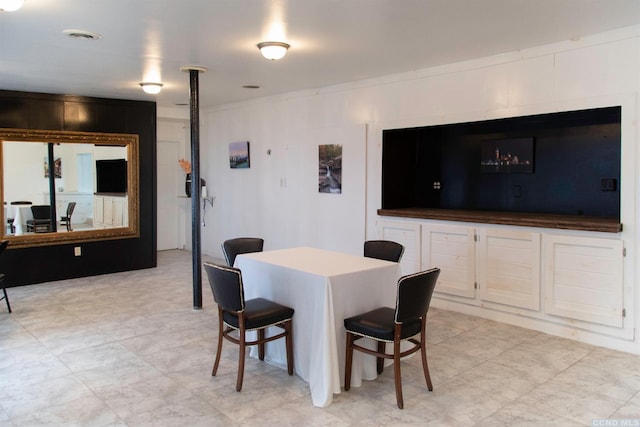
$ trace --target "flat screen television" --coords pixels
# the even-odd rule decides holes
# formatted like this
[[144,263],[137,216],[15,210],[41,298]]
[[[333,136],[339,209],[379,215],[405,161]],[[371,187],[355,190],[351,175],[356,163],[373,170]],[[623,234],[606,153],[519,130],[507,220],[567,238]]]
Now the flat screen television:
[[96,193],[127,193],[127,161],[124,159],[109,159],[107,160],[96,160]]

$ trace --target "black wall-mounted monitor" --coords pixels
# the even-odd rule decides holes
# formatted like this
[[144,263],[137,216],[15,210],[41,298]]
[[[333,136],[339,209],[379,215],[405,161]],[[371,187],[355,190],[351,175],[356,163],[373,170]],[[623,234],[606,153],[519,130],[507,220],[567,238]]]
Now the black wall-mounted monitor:
[[127,193],[127,161],[124,159],[110,159],[106,160],[96,160],[96,193]]

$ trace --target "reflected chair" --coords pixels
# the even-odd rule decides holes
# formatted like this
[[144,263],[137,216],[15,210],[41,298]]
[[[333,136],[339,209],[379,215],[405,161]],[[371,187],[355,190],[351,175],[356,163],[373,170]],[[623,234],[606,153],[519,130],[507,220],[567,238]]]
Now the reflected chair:
[[61,216],[60,223],[61,226],[65,224],[67,231],[72,231],[71,222],[71,218],[76,205],[76,202],[69,202],[67,208],[66,214],[65,216]]
[[[13,312],[12,311],[9,300],[4,283],[4,274],[0,274],[0,286],[2,289],[3,295],[0,299],[1,300],[5,300],[7,307],[9,313]],[[0,254],[2,254],[8,245],[9,241],[5,240],[5,241],[0,242]]]
[[31,208],[33,216],[33,219],[27,220],[27,232],[47,232],[51,231],[51,220],[50,205],[32,205]]
[[[204,267],[207,274],[214,299],[218,306],[219,328],[216,356],[212,372],[212,377],[216,375],[220,360],[223,338],[239,345],[239,363],[236,386],[236,391],[241,391],[243,381],[246,346],[258,345],[259,360],[264,360],[265,343],[284,337],[286,341],[286,353],[288,374],[293,375],[293,346],[292,323],[293,309],[263,298],[245,300],[241,271],[237,268],[208,263],[204,263]],[[272,326],[280,327],[285,331],[266,338],[265,329]],[[257,331],[257,339],[250,341],[245,340],[247,331]],[[237,338],[233,335],[237,332]]]
[[[422,352],[422,364],[425,378],[429,391],[433,390],[428,368],[426,350],[426,319],[432,295],[440,272],[439,267],[402,277],[398,280],[396,304],[395,309],[388,307],[383,307],[344,320],[344,325],[347,333],[346,338],[345,377],[344,387],[345,391],[350,390],[353,350],[357,350],[377,357],[377,372],[382,374],[384,359],[393,359],[397,406],[402,410],[403,402],[401,378],[400,359],[418,351]],[[359,345],[354,342],[362,337],[371,339],[377,342],[377,351]],[[405,351],[401,351],[401,342],[408,342],[414,345]],[[393,353],[387,353],[386,349],[387,342],[393,345]],[[413,336],[420,334],[419,340]]]
[[364,242],[364,256],[367,257],[380,259],[395,262],[400,262],[404,252],[404,246],[396,242],[387,240],[370,240]]
[[224,241],[222,245],[223,252],[227,263],[230,267],[234,266],[235,259],[237,255],[245,253],[260,252],[263,250],[264,240],[260,238],[243,237],[241,238],[235,238]]

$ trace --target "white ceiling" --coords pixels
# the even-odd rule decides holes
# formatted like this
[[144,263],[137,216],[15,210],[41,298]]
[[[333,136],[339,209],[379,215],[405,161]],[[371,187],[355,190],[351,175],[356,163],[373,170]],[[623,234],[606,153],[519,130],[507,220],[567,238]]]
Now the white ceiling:
[[[69,94],[128,99],[156,100],[161,107],[189,103],[189,75],[179,68],[189,64],[206,67],[209,71],[199,76],[201,108],[297,90],[315,88],[504,53],[640,24],[640,0],[172,0],[25,0],[24,8],[15,12],[0,12],[0,89]],[[269,39],[287,42],[292,46],[283,61],[269,61],[261,57],[255,44]],[[89,30],[103,36],[97,41],[73,39],[62,34],[65,29]],[[142,81],[159,79],[165,84],[160,95],[145,95],[137,84]],[[242,85],[259,85],[260,89],[243,89]],[[269,35],[275,28],[281,37]]]

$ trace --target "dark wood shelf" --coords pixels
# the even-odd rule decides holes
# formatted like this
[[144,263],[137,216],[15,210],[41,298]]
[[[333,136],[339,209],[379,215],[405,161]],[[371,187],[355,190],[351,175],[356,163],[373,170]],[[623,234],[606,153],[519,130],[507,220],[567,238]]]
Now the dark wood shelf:
[[377,214],[382,216],[455,221],[535,227],[559,229],[594,231],[600,232],[617,233],[622,231],[622,223],[616,218],[608,218],[551,214],[468,210],[413,208],[400,208],[398,209],[378,209]]

